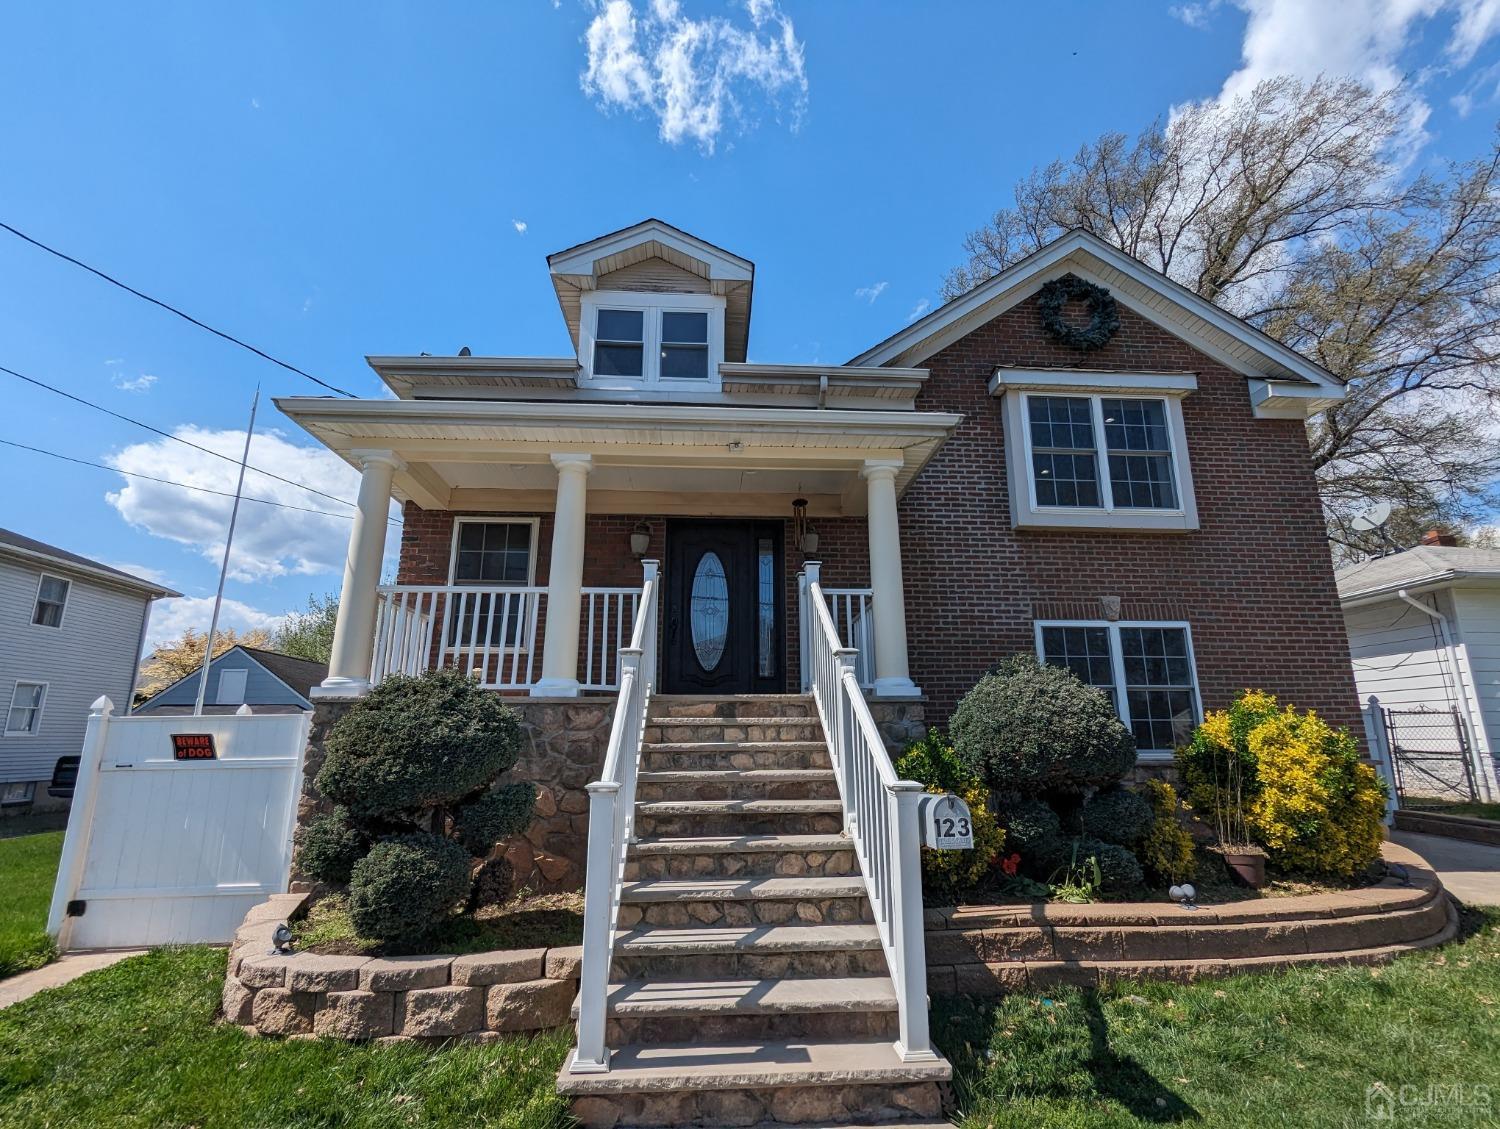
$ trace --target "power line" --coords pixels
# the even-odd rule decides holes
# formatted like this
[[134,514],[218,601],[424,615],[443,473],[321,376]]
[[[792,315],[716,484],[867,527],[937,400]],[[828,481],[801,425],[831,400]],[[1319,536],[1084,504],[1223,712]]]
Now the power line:
[[353,394],[335,386],[232,335],[207,324],[167,303],[140,291],[96,268],[42,242],[0,220],[0,227],[28,243],[88,272],[125,291],[173,314],[204,330],[249,351],[330,391],[349,398],[356,398]]
[[[233,499],[234,494],[210,488],[187,484],[106,465],[5,439],[0,439],[1,444],[76,464],[103,470],[129,477]],[[352,520],[354,515],[319,510],[252,496],[243,496],[243,501],[260,503],[286,509],[332,517],[342,520]]]
[[[238,465],[238,461],[234,458],[120,413],[57,387],[4,366],[0,364],[0,371],[65,398],[199,451]],[[276,480],[353,508],[355,503],[253,465],[248,468]]]

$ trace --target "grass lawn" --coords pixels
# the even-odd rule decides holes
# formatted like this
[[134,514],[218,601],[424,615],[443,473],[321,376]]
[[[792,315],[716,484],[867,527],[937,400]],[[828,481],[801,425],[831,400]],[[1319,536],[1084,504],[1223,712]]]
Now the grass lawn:
[[1500,802],[1464,801],[1456,801],[1439,799],[1417,798],[1414,803],[1408,806],[1408,810],[1490,820],[1500,821]]
[[405,945],[388,945],[360,936],[350,916],[347,894],[332,894],[311,905],[306,918],[292,925],[298,949],[314,953],[395,955],[438,952],[460,954],[490,951],[573,946],[582,943],[583,897],[581,893],[532,894],[524,891],[503,905],[484,907],[477,916],[457,915],[420,943]]
[[55,950],[45,928],[63,837],[61,830],[0,839],[0,978],[44,965],[54,958]]
[[1467,916],[1468,938],[1440,950],[1414,954],[1386,967],[1309,969],[1185,985],[1132,983],[1097,991],[1060,989],[1052,997],[1013,996],[996,1003],[940,1000],[932,1031],[956,1067],[955,1085],[967,1129],[1131,1127],[1178,1123],[1222,1129],[1299,1129],[1366,1125],[1365,1090],[1375,1081],[1425,1097],[1430,1086],[1489,1089],[1489,1108],[1397,1107],[1395,1125],[1490,1126],[1500,1124],[1500,913]]
[[553,1091],[554,1077],[572,1040],[567,1032],[482,1046],[430,1047],[354,1045],[316,1040],[287,1042],[254,1038],[215,1020],[227,959],[222,951],[198,947],[160,950],[128,960],[0,1011],[0,1123],[7,1127],[225,1127],[372,1127],[483,1126],[510,1129],[552,1129],[565,1123],[565,1106]]

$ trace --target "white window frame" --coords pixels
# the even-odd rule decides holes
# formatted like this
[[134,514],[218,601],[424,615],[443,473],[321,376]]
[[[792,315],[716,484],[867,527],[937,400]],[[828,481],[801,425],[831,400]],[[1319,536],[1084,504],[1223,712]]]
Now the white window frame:
[[[703,389],[720,390],[722,383],[718,367],[724,358],[724,327],[726,300],[723,296],[697,293],[669,293],[618,291],[591,291],[584,294],[581,301],[579,332],[579,358],[584,385],[596,388],[638,389],[649,387],[664,391]],[[638,310],[643,312],[643,372],[641,377],[594,376],[593,367],[598,313],[600,309]],[[707,378],[665,378],[660,375],[662,339],[662,313],[701,313],[708,313]]]
[[[237,706],[245,704],[247,696],[249,669],[243,668],[220,668],[215,689],[215,705],[232,705]],[[225,699],[225,678],[230,675],[239,675],[237,696]]]
[[[31,612],[30,623],[32,627],[48,630],[61,630],[66,622],[68,607],[71,601],[73,581],[66,577],[49,573],[40,573]],[[67,586],[62,604],[62,608],[57,625],[43,624],[36,621],[37,610],[42,601],[42,587],[47,579],[58,580]]]
[[[1195,725],[1202,723],[1203,713],[1191,626],[1187,621],[1050,619],[1034,621],[1034,651],[1039,661],[1046,662],[1042,633],[1045,628],[1105,628],[1108,633],[1113,684],[1117,714],[1128,729],[1131,723],[1120,628],[1137,628],[1179,629],[1183,630],[1191,679],[1191,692]],[[1140,763],[1170,763],[1175,757],[1175,750],[1139,749],[1136,757]]]
[[[13,684],[12,696],[5,716],[3,736],[7,738],[34,738],[39,736],[50,687],[50,682],[28,679],[17,679]],[[17,708],[17,699],[19,688],[24,685],[31,687],[40,687],[42,691],[41,698],[35,709],[32,728],[27,730],[11,730],[10,725],[10,715]]]
[[[461,528],[464,524],[526,524],[531,526],[530,550],[528,559],[526,588],[534,588],[539,547],[540,517],[532,515],[482,514],[468,514],[455,516],[450,543],[450,552],[447,584],[451,588],[473,588],[483,590],[497,590],[515,589],[516,585],[494,585],[456,580],[457,557]],[[529,618],[524,624],[514,647],[493,647],[486,641],[484,646],[472,648],[475,655],[508,654],[529,654],[534,644]],[[441,626],[444,651],[449,650],[446,622]],[[465,653],[469,653],[469,647],[459,648]]]
[[[1198,529],[1198,518],[1192,480],[1182,400],[1198,388],[1193,374],[1067,372],[998,370],[990,383],[990,394],[1001,398],[1012,522],[1015,527],[1177,531]],[[1173,485],[1179,505],[1169,509],[1113,506],[1101,401],[1106,399],[1163,401],[1169,437]],[[1098,507],[1040,506],[1037,501],[1032,455],[1033,448],[1029,418],[1029,401],[1032,396],[1089,399],[1095,439],[1094,461],[1102,504]]]

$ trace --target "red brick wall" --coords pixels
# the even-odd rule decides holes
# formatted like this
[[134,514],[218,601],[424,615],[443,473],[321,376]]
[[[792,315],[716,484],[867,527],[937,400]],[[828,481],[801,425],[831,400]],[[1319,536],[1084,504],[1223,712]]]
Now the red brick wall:
[[[1041,332],[1033,299],[1014,308],[928,359],[930,378],[917,399],[920,410],[961,412],[964,421],[900,500],[911,673],[931,699],[928,720],[942,720],[983,671],[1004,655],[1033,649],[1033,619],[1069,616],[1096,618],[1099,595],[1121,595],[1126,618],[1177,618],[1189,620],[1205,707],[1222,708],[1241,688],[1261,687],[1360,732],[1349,653],[1302,422],[1252,418],[1245,380],[1124,307],[1119,331],[1105,348],[1086,355],[1055,344]],[[987,383],[996,365],[1193,371],[1200,387],[1183,405],[1200,528],[1187,534],[1014,530],[1010,521],[1001,402],[987,394]]]

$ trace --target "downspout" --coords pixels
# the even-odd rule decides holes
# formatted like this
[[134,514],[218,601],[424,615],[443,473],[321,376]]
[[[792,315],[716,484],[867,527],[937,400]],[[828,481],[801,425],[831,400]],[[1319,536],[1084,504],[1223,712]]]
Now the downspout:
[[1493,798],[1490,785],[1491,775],[1484,764],[1480,747],[1475,734],[1472,715],[1473,704],[1463,682],[1462,669],[1456,647],[1452,640],[1448,619],[1446,615],[1412,597],[1403,587],[1395,593],[1401,601],[1437,621],[1442,644],[1447,653],[1452,675],[1454,700],[1462,705],[1461,718],[1465,729],[1470,750],[1471,766],[1477,777],[1481,798],[1488,800]]

